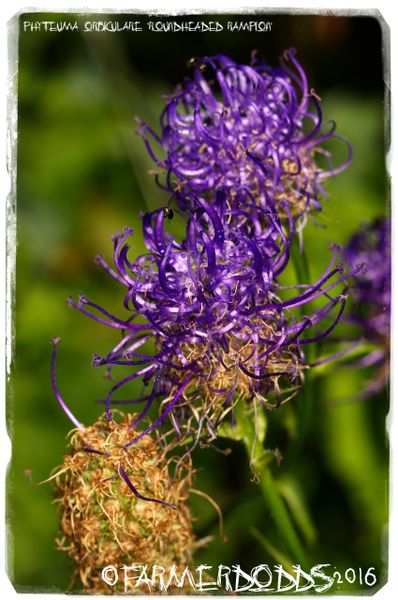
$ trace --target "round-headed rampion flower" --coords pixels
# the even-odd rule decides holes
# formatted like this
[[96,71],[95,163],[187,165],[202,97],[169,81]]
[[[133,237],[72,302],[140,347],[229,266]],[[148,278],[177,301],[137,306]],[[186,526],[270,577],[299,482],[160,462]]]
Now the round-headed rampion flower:
[[[161,130],[159,135],[146,123],[139,121],[139,131],[153,160],[162,172],[166,171],[166,182],[161,185],[175,196],[181,207],[186,207],[192,194],[200,194],[210,201],[216,189],[225,188],[234,198],[249,193],[262,208],[274,207],[282,216],[281,202],[287,203],[291,214],[305,216],[310,209],[320,209],[320,196],[327,196],[322,184],[328,177],[343,170],[351,160],[350,145],[348,159],[340,166],[333,167],[330,154],[321,145],[327,140],[335,136],[335,122],[324,123],[318,95],[309,88],[306,74],[295,58],[293,49],[284,53],[280,68],[273,68],[260,60],[254,53],[250,65],[236,63],[226,56],[220,55],[192,60],[193,75],[168,98],[160,120]],[[319,166],[317,156],[322,155],[328,166],[324,169]]]
[[343,256],[346,262],[351,266],[361,262],[366,263],[366,270],[355,277],[351,288],[353,298],[353,310],[350,318],[362,325],[364,333],[364,337],[370,341],[384,343],[389,334],[390,324],[391,289],[391,271],[390,220],[383,219],[364,226],[352,237],[344,249]]
[[364,225],[349,241],[343,251],[343,259],[351,266],[359,262],[366,264],[366,270],[353,278],[351,287],[353,301],[351,311],[347,316],[346,320],[360,327],[363,338],[372,344],[376,344],[377,348],[362,359],[360,363],[364,366],[378,365],[379,369],[368,391],[373,393],[382,389],[388,378],[389,370],[390,338],[391,282],[391,246],[390,237],[391,225],[389,219],[380,219],[368,224]]
[[[178,577],[191,562],[194,540],[191,515],[187,501],[192,482],[192,470],[188,460],[183,467],[180,463],[177,478],[171,479],[169,472],[170,460],[159,444],[150,435],[142,439],[129,452],[124,447],[129,438],[129,427],[135,418],[133,414],[119,415],[122,419],[119,423],[101,418],[92,426],[73,430],[70,440],[71,451],[51,478],[55,481],[56,499],[60,512],[61,530],[56,540],[58,547],[69,555],[75,563],[75,576],[79,576],[85,593],[144,593],[148,591],[146,587],[124,589],[124,577],[115,578],[115,574],[122,574],[124,565],[141,565],[174,568]],[[169,506],[176,506],[179,510],[171,510],[153,501],[155,497],[167,499]],[[173,586],[169,589],[178,594],[178,588]],[[105,568],[105,580],[101,575]],[[140,494],[134,486],[140,489]]]
[[[120,330],[123,338],[105,357],[95,356],[93,365],[126,365],[131,371],[111,388],[106,401],[106,415],[111,418],[110,408],[115,391],[137,377],[152,383],[152,388],[138,421],[146,415],[157,398],[161,397],[160,414],[150,427],[133,436],[130,445],[170,417],[177,433],[184,437],[184,432],[194,433],[197,439],[203,434],[214,438],[218,425],[239,400],[254,406],[256,400],[269,409],[289,399],[300,384],[306,364],[302,347],[327,336],[341,319],[346,299],[345,288],[333,298],[329,293],[353,274],[343,274],[342,264],[334,265],[338,249],[334,247],[332,259],[324,274],[313,284],[303,283],[293,297],[282,299],[293,292],[277,283],[288,262],[294,225],[287,204],[283,206],[288,216],[288,226],[282,226],[276,212],[248,202],[236,207],[222,196],[212,205],[198,196],[195,201],[196,209],[187,220],[185,241],[179,243],[167,232],[164,224],[167,212],[164,208],[143,216],[143,231],[148,253],[131,262],[128,257],[129,246],[126,242],[131,229],[114,238],[114,257],[116,270],[111,269],[100,256],[97,260],[126,288],[125,307],[131,312],[127,319],[119,319],[81,295],[78,304],[69,299],[69,303],[101,323]],[[311,316],[293,315],[318,297],[326,298],[324,306],[311,310]],[[139,349],[152,340],[155,351],[144,353]],[[337,304],[336,315],[332,320],[330,314]],[[321,331],[316,326],[322,321],[326,322]]]

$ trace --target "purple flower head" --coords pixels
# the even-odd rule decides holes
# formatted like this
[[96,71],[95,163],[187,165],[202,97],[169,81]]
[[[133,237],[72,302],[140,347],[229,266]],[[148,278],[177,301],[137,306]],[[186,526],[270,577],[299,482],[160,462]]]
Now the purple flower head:
[[[224,188],[230,192],[232,199],[250,194],[262,208],[275,208],[280,214],[285,215],[283,207],[286,203],[291,214],[305,216],[310,209],[320,209],[319,196],[327,196],[322,186],[325,179],[343,170],[351,160],[351,150],[349,145],[349,157],[341,166],[333,167],[329,153],[321,145],[332,137],[340,139],[335,134],[335,122],[324,123],[318,96],[309,87],[306,74],[295,58],[293,49],[285,52],[279,68],[273,68],[259,60],[253,52],[251,65],[238,64],[224,55],[203,58],[192,61],[193,75],[169,97],[160,119],[161,131],[159,135],[148,125],[140,120],[140,133],[152,158],[161,171],[166,170],[166,182],[160,185],[174,195],[182,208],[187,207],[187,199],[199,194],[211,202],[215,189]],[[317,165],[316,154],[322,154],[330,164],[326,171]]]
[[[139,376],[151,387],[141,414],[132,424],[133,428],[143,419],[157,399],[161,398],[159,416],[147,429],[132,437],[131,444],[169,418],[179,436],[194,432],[197,440],[204,433],[210,438],[215,437],[217,427],[238,401],[256,401],[270,409],[289,399],[301,383],[306,364],[303,347],[327,336],[341,319],[345,304],[345,282],[352,273],[344,274],[342,264],[335,265],[339,249],[333,248],[333,257],[324,274],[314,284],[303,283],[294,296],[291,288],[284,288],[278,281],[288,263],[294,224],[287,201],[283,206],[288,219],[283,226],[274,208],[262,208],[248,200],[237,207],[225,193],[219,193],[213,205],[199,195],[192,200],[193,212],[181,216],[186,219],[186,236],[180,243],[165,228],[167,211],[162,209],[143,215],[143,231],[148,253],[130,262],[127,239],[132,232],[129,228],[114,237],[114,270],[99,256],[98,261],[126,290],[124,305],[129,312],[128,318],[120,319],[81,295],[78,304],[69,299],[70,304],[101,323],[121,331],[121,339],[105,357],[95,356],[93,365],[125,365],[128,373],[111,388],[106,401],[106,416],[112,419],[110,409],[115,391]],[[311,310],[309,303],[320,297],[325,299],[324,305]],[[296,314],[305,305],[312,316]],[[143,348],[152,341],[154,350],[145,352]],[[342,292],[331,296],[338,285]],[[355,266],[353,272],[358,273],[361,266]]]
[[344,250],[343,257],[350,266],[362,261],[366,266],[366,271],[356,276],[353,280],[352,288],[353,306],[349,319],[359,324],[363,330],[364,337],[371,342],[388,345],[390,322],[391,290],[391,270],[390,221],[386,219],[380,219],[364,226],[351,238]]

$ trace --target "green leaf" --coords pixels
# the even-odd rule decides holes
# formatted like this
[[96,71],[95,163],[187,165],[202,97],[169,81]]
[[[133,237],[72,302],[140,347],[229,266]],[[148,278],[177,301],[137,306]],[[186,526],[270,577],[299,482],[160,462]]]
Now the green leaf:
[[260,544],[265,550],[277,563],[282,565],[287,572],[293,574],[292,565],[292,561],[283,553],[274,546],[263,534],[259,532],[257,528],[251,527],[249,531],[256,538]]
[[224,421],[219,427],[217,431],[218,436],[238,441],[246,440],[248,444],[254,445],[254,454],[257,456],[263,454],[263,446],[265,439],[267,428],[267,422],[265,412],[261,409],[254,410],[244,405],[243,401],[238,401],[234,411],[240,414],[250,416],[247,418],[237,419],[236,423],[232,425],[228,422]]
[[278,489],[288,505],[291,513],[294,518],[297,525],[305,538],[308,545],[313,545],[315,542],[317,537],[317,533],[308,510],[305,504],[303,493],[298,481],[291,474],[278,481],[277,484]]

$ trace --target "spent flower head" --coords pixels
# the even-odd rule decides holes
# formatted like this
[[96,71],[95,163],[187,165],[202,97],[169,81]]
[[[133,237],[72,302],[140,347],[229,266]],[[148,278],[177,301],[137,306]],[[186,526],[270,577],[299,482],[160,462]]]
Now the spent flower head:
[[[124,564],[161,565],[166,568],[176,564],[177,573],[191,563],[194,541],[191,516],[187,501],[192,482],[192,470],[189,460],[178,464],[176,479],[170,476],[170,465],[173,461],[155,439],[149,436],[142,439],[130,451],[125,448],[131,426],[135,418],[134,414],[119,415],[116,420],[108,421],[101,417],[93,426],[74,429],[70,435],[70,453],[65,456],[63,464],[56,469],[52,478],[55,482],[56,502],[59,506],[61,529],[56,540],[59,548],[67,553],[74,561],[75,577],[79,577],[85,593],[108,593],[123,592],[123,583],[119,582],[115,587],[108,586],[101,578],[102,569],[110,565],[119,570]],[[156,498],[164,498],[161,503]],[[179,510],[169,510],[172,506]]]
[[[294,56],[295,50],[288,50],[283,55],[280,67],[272,68],[253,53],[251,64],[239,64],[223,54],[191,60],[193,74],[168,97],[160,121],[161,130],[159,135],[147,124],[139,119],[139,131],[151,156],[158,168],[158,173],[166,172],[165,182],[159,184],[175,196],[181,207],[186,207],[193,194],[200,194],[211,199],[216,189],[225,188],[234,197],[250,194],[262,208],[272,207],[284,214],[282,203],[287,203],[291,214],[303,216],[298,224],[303,222],[309,210],[321,208],[320,197],[327,195],[322,184],[327,178],[343,170],[351,160],[351,150],[348,143],[348,158],[339,166],[333,166],[330,153],[322,146],[324,142],[332,138],[344,139],[336,135],[334,121],[324,122],[319,97],[309,86],[306,73]],[[319,167],[317,156],[322,155],[328,164],[326,169]]]

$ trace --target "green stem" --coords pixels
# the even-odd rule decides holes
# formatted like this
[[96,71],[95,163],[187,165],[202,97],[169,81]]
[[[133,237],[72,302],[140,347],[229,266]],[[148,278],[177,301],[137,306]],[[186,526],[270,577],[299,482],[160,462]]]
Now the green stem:
[[236,421],[241,431],[243,441],[251,464],[258,474],[261,490],[266,503],[270,510],[276,525],[283,537],[294,559],[304,568],[308,565],[301,542],[292,522],[287,508],[283,500],[280,495],[268,465],[264,458],[265,453],[263,445],[256,438],[254,425],[252,416],[249,417],[245,412],[245,407],[242,403],[238,402],[236,406]]
[[298,284],[310,284],[310,274],[309,263],[306,255],[303,249],[300,253],[300,247],[298,238],[295,236],[292,241],[291,248],[291,255]]
[[260,484],[263,495],[270,509],[275,522],[277,526],[283,535],[288,546],[295,560],[305,569],[307,565],[307,561],[299,538],[290,518],[287,508],[278,491],[270,469],[266,467],[264,467],[260,476]]

